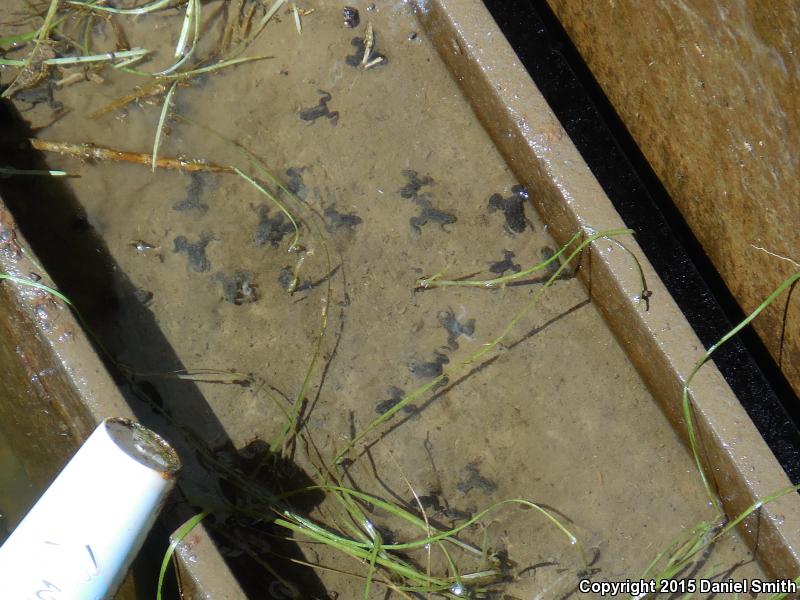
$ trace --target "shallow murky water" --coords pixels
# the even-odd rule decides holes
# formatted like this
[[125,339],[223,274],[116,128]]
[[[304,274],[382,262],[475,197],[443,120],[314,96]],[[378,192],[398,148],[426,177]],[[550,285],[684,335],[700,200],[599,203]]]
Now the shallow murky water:
[[7,536],[21,520],[28,509],[36,500],[36,493],[24,469],[4,436],[0,433],[0,545]]
[[[265,390],[291,398],[299,394],[326,308],[330,325],[306,396],[313,406],[306,425],[324,457],[330,457],[399,396],[428,381],[442,369],[456,369],[448,386],[415,402],[416,411],[399,413],[349,473],[363,490],[409,502],[413,493],[440,496],[438,519],[447,524],[504,498],[526,498],[550,507],[570,520],[592,555],[597,579],[635,578],[672,539],[711,514],[691,460],[575,278],[560,278],[485,364],[470,372],[457,366],[496,337],[539,288],[541,281],[497,291],[457,287],[415,292],[417,278],[447,269],[447,275],[487,278],[537,263],[556,246],[528,203],[522,221],[514,211],[516,183],[405,4],[355,3],[362,21],[356,30],[343,28],[340,4],[308,1],[301,36],[286,12],[268,26],[247,54],[274,57],[228,69],[178,87],[160,155],[207,159],[259,176],[241,153],[203,128],[174,118],[178,114],[217,130],[252,151],[306,203],[297,209],[284,194],[279,199],[304,220],[300,242],[306,249],[297,292],[287,293],[297,255],[287,252],[292,236],[287,219],[246,181],[234,174],[184,174],[119,163],[84,164],[65,157],[50,156],[50,165],[77,174],[65,187],[78,200],[31,197],[29,202],[60,217],[45,219],[53,243],[47,268],[71,275],[59,284],[85,311],[112,354],[141,372],[158,373],[185,368],[233,369],[255,377],[250,387],[146,377],[149,391],[178,422],[196,431],[214,447],[229,439],[238,450],[256,439],[272,440],[283,418]],[[142,80],[105,69],[103,84],[85,81],[55,91],[55,98],[71,111],[38,134],[40,138],[150,152],[160,108],[160,102],[136,104],[94,120],[88,114],[127,92]],[[504,510],[488,519],[488,544],[508,551],[516,578],[504,588],[509,598],[558,597],[576,586],[575,553],[560,534],[530,511]],[[132,43],[168,52],[181,20],[173,10],[146,17],[117,19]],[[347,64],[347,55],[359,55],[352,38],[365,35],[367,21],[375,26],[377,51],[389,60],[367,71]],[[736,536],[728,536],[706,565],[717,574],[750,556]],[[360,582],[322,571],[319,576],[330,592],[349,598],[361,593]],[[186,492],[198,503],[216,493],[211,482],[191,480]],[[21,114],[37,127],[50,121],[53,109],[41,103]],[[220,2],[206,5],[208,32],[221,27]],[[336,557],[305,546],[307,560],[336,564]],[[96,26],[97,45],[113,43],[110,26]],[[756,564],[737,567],[735,578],[757,576]],[[358,571],[361,565],[346,562],[338,567]],[[482,530],[465,536],[480,544]]]

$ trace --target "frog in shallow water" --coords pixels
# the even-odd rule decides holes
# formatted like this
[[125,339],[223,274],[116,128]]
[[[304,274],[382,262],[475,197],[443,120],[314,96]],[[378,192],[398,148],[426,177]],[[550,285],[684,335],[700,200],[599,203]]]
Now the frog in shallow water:
[[368,56],[365,59],[366,45],[366,40],[361,37],[356,37],[351,40],[351,44],[355,49],[353,55],[346,55],[345,62],[348,66],[355,68],[369,68],[387,65],[389,61],[385,55],[377,51],[377,34],[373,32],[373,44]]
[[429,362],[423,362],[413,361],[408,364],[409,371],[416,377],[421,378],[426,378],[437,377],[443,373],[443,365],[448,364],[450,359],[445,354],[438,352],[434,352],[434,360]]
[[516,257],[514,252],[507,250],[503,250],[503,259],[490,264],[489,271],[500,276],[504,275],[506,271],[511,271],[515,273],[521,272],[522,266],[512,261]]
[[498,193],[494,194],[489,198],[488,205],[489,212],[493,212],[500,211],[504,213],[506,221],[505,226],[506,231],[512,234],[516,233],[520,233],[525,230],[527,222],[524,211],[524,207],[529,197],[529,193],[525,187],[521,185],[516,185],[511,188],[511,196],[504,198]]
[[228,302],[238,306],[241,305],[256,302],[258,299],[258,292],[256,284],[253,281],[253,274],[247,271],[235,271],[232,275],[227,276],[222,272],[218,272],[214,278],[221,282],[223,290],[223,299]]
[[291,234],[294,230],[294,226],[285,217],[282,212],[278,212],[275,217],[270,217],[270,208],[262,203],[257,209],[258,214],[260,221],[257,227],[253,242],[256,247],[262,247],[268,244],[276,248],[286,235]]
[[[390,386],[388,390],[389,398],[380,402],[376,405],[375,409],[378,414],[383,415],[399,403],[405,396],[405,391],[395,386]],[[409,415],[415,414],[418,412],[418,408],[412,404],[406,404],[401,410]]]
[[440,324],[448,333],[448,339],[447,348],[453,351],[457,350],[459,346],[456,339],[462,335],[468,338],[473,336],[475,329],[475,319],[469,319],[461,323],[449,307],[447,310],[438,312],[437,318]]
[[334,204],[326,207],[324,210],[324,214],[326,222],[326,227],[327,231],[332,232],[344,228],[354,230],[356,226],[362,223],[362,219],[355,213],[339,213]]
[[304,279],[296,281],[294,269],[290,266],[286,266],[281,269],[278,278],[278,282],[284,290],[291,291],[292,293],[299,292],[311,289],[315,285],[310,280]]
[[472,463],[465,466],[464,471],[466,471],[467,476],[455,487],[465,495],[474,489],[478,489],[488,493],[494,492],[498,487],[495,482],[481,475],[476,464]]
[[203,232],[197,242],[190,242],[186,236],[177,236],[174,241],[174,253],[186,253],[188,261],[188,267],[195,272],[207,272],[210,268],[210,262],[206,256],[206,248],[211,241],[219,241],[212,233]]
[[33,87],[19,90],[13,96],[15,100],[24,102],[31,105],[21,112],[33,109],[38,104],[47,104],[53,111],[60,112],[64,107],[62,102],[55,100],[53,92],[54,90],[54,83],[50,80]]
[[453,224],[458,220],[453,214],[434,208],[428,194],[423,193],[415,197],[415,201],[421,208],[420,214],[410,219],[409,223],[413,231],[417,234],[421,234],[421,227],[430,222],[438,223],[444,231],[450,231],[445,227]]
[[285,172],[287,178],[286,189],[303,201],[305,201],[308,195],[308,189],[303,182],[303,174],[304,168],[302,167],[297,168],[293,167],[289,167]]
[[[544,277],[549,278],[557,272],[561,266],[560,260],[556,259],[547,266]],[[543,261],[549,260],[556,255],[556,250],[546,246],[540,249],[540,253]],[[567,267],[560,274],[559,279],[563,280],[567,280],[575,278],[575,271],[572,267]]]
[[315,106],[299,111],[299,116],[303,121],[312,122],[321,117],[326,117],[334,126],[338,121],[339,115],[338,111],[331,111],[328,106],[328,102],[332,100],[332,97],[330,93],[323,90],[317,90],[320,95],[319,103]]
[[420,177],[418,172],[413,170],[403,170],[401,174],[409,180],[398,192],[402,198],[410,199],[415,198],[423,186],[430,186],[434,184],[433,178],[427,175]]
[[201,216],[208,211],[208,205],[201,202],[202,193],[206,182],[206,178],[209,174],[198,172],[190,174],[190,182],[186,197],[172,205],[175,211],[182,211],[197,210]]

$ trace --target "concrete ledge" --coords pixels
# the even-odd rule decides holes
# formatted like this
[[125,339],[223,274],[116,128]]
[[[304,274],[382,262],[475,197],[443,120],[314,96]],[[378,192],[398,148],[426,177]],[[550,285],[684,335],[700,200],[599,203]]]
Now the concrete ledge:
[[[600,230],[625,226],[483,4],[477,0],[417,0],[416,5],[421,22],[478,116],[520,181],[528,187],[535,205],[558,243],[565,243],[579,228],[587,226]],[[627,247],[640,259],[652,295],[649,312],[640,300],[640,281],[630,258],[611,243],[596,243],[582,277],[600,311],[683,440],[687,437],[681,411],[681,395],[684,379],[704,349],[634,240],[624,240]],[[703,459],[729,515],[736,515],[761,498],[790,485],[789,480],[713,363],[708,365],[694,378],[692,392]],[[768,573],[780,578],[800,576],[800,496],[792,493],[764,507],[741,525],[741,531]]]
[[[15,450],[34,486],[43,491],[91,432],[105,417],[135,417],[69,308],[43,291],[4,280],[0,286],[0,366],[4,375],[0,379],[0,421],[4,435]],[[191,555],[203,557],[203,561],[188,560],[189,555],[182,551],[175,554],[188,591],[211,590],[215,599],[239,599],[245,597],[201,522],[192,533],[195,542]],[[35,255],[17,227],[7,208],[0,199],[0,272],[24,278],[36,272],[45,284],[50,283],[49,277],[36,263]],[[129,576],[117,595],[118,600],[137,599],[135,577]],[[190,598],[213,597],[197,593]]]

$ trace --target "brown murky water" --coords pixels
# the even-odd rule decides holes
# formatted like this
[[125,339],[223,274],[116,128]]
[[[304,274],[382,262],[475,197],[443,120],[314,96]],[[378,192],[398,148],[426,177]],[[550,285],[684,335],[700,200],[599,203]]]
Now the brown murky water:
[[0,544],[22,518],[26,509],[33,504],[36,498],[36,493],[23,467],[5,438],[0,433]]
[[[511,198],[514,179],[404,3],[358,3],[362,24],[354,30],[342,27],[341,4],[305,1],[302,36],[283,9],[247,53],[274,57],[228,69],[177,88],[161,155],[202,158],[257,174],[242,155],[204,129],[173,118],[178,114],[216,129],[255,153],[323,218],[296,210],[320,231],[303,225],[300,243],[307,248],[298,291],[291,295],[284,289],[297,256],[286,252],[292,237],[277,209],[240,177],[230,174],[189,175],[124,164],[86,164],[53,155],[49,164],[80,176],[67,182],[86,215],[61,224],[64,247],[99,236],[105,274],[82,273],[107,285],[102,291],[61,284],[105,317],[94,320],[108,348],[124,363],[146,373],[183,368],[232,368],[256,377],[251,387],[151,378],[151,385],[173,418],[197,430],[213,446],[228,437],[240,449],[256,438],[270,440],[281,426],[281,414],[263,392],[268,386],[291,398],[299,393],[326,306],[330,323],[307,397],[316,399],[306,427],[327,458],[401,392],[414,390],[440,368],[453,368],[500,333],[541,283],[498,290],[451,288],[414,292],[416,279],[446,269],[448,276],[492,277],[494,270],[532,265],[556,247],[530,205],[525,206],[526,222],[509,223],[490,197]],[[350,469],[364,491],[410,500],[409,482],[419,495],[439,492],[451,509],[472,512],[504,498],[534,499],[568,518],[596,559],[597,578],[635,578],[674,537],[711,515],[692,461],[575,278],[558,280],[485,365],[416,405],[421,410],[393,417],[391,430],[370,452]],[[39,133],[41,138],[150,152],[162,99],[91,119],[87,115],[143,80],[106,69],[103,84],[85,81],[54,92],[70,113]],[[561,535],[530,511],[504,510],[487,520],[489,545],[507,549],[519,576],[504,589],[510,598],[555,598],[575,587],[575,554]],[[143,17],[117,19],[133,44],[159,50],[157,65],[166,65],[182,18],[174,10]],[[371,20],[386,64],[364,71],[345,62]],[[751,557],[737,536],[727,536],[707,562],[708,572],[719,573]],[[342,598],[360,596],[360,582],[323,571],[319,578]],[[208,39],[222,26],[220,2],[204,6]],[[352,571],[362,567],[308,547],[305,556]],[[53,109],[41,103],[23,114],[35,127],[49,122]],[[212,494],[210,483],[188,483],[188,493],[198,501]],[[109,25],[96,26],[98,47],[114,43]],[[735,578],[758,576],[758,567],[750,561],[734,571]],[[29,198],[46,212],[50,197]],[[73,270],[95,269],[91,260]],[[466,535],[479,543],[482,531]],[[324,260],[328,247],[333,274]]]

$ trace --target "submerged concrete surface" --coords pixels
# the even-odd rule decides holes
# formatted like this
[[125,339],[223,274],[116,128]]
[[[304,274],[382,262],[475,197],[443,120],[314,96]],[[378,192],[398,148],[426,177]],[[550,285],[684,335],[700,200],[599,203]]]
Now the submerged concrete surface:
[[[557,242],[565,242],[578,228],[590,226],[599,230],[622,228],[623,222],[481,2],[477,0],[464,1],[439,0],[416,3],[421,20],[478,115],[519,179],[534,191],[532,199]],[[640,300],[641,283],[629,256],[608,241],[596,244],[589,266],[580,273],[589,286],[591,296],[680,435],[687,437],[681,409],[681,394],[685,378],[702,352],[702,345],[634,240],[626,241],[626,247],[638,256],[652,294],[649,311]],[[729,516],[739,515],[755,502],[789,485],[789,480],[713,363],[700,370],[691,387],[702,458]],[[800,497],[793,493],[766,505],[743,522],[741,530],[766,570],[774,576],[795,578],[800,574]]]
[[[745,312],[752,312],[798,266],[758,250],[755,246],[800,262],[800,100],[797,93],[800,82],[800,7],[795,1],[759,2],[752,0],[725,2],[598,2],[590,0],[547,0],[661,181]],[[767,309],[753,325],[796,391],[800,394],[800,302],[792,301],[787,317],[782,357],[780,345],[786,296]]]

